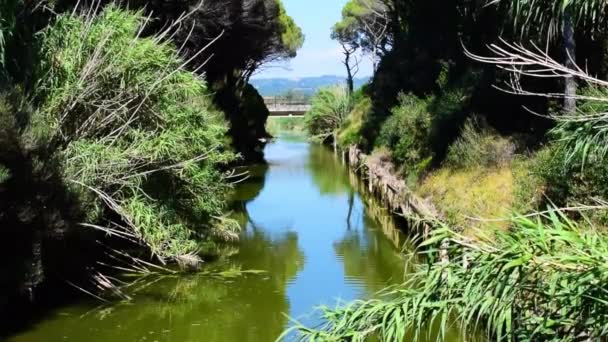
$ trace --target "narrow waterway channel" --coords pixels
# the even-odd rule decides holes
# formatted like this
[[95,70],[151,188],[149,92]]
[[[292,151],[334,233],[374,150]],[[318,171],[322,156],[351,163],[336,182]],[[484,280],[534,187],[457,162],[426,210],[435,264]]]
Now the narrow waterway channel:
[[[406,273],[406,259],[401,251],[406,240],[392,225],[388,215],[367,204],[364,196],[356,191],[348,172],[329,149],[308,143],[304,138],[283,137],[267,145],[265,154],[268,165],[250,167],[251,177],[237,186],[234,198],[235,215],[245,227],[240,242],[224,251],[225,256],[206,267],[225,272],[220,278],[201,275],[164,279],[141,285],[130,302],[100,307],[98,301],[81,301],[55,310],[25,330],[10,338],[9,342],[42,341],[130,342],[135,341],[202,341],[207,342],[274,341],[290,323],[288,315],[313,326],[317,321],[312,309],[320,304],[335,305],[337,301],[371,297],[385,286],[402,282]],[[236,270],[257,270],[265,272],[237,275]]]

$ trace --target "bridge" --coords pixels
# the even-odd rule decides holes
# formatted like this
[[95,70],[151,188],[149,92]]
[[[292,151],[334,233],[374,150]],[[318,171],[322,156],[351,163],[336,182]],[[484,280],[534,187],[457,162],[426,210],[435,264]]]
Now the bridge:
[[284,97],[264,97],[264,101],[270,113],[270,116],[303,116],[311,107],[310,103],[306,101],[302,100],[294,100],[288,99]]

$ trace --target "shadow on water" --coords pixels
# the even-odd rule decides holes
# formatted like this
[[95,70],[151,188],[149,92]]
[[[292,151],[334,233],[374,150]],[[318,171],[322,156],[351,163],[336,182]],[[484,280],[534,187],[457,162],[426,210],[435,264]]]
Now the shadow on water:
[[[288,315],[312,326],[321,322],[312,310],[322,304],[333,306],[337,301],[372,297],[385,286],[401,283],[408,273],[407,260],[401,250],[407,248],[407,239],[396,229],[391,215],[359,191],[360,187],[331,151],[323,147],[312,145],[296,136],[281,138],[267,145],[265,152],[267,164],[249,167],[250,177],[236,187],[232,205],[234,216],[244,228],[239,243],[231,247],[232,252],[207,265],[207,269],[223,271],[225,276],[215,277],[199,274],[182,277],[160,279],[137,290],[132,301],[102,307],[96,302],[82,300],[59,308],[26,330],[9,338],[9,342],[44,341],[110,341],[114,342],[139,341],[202,341],[207,342],[256,341],[273,341],[289,324]],[[231,270],[261,270],[265,272],[238,276]]]

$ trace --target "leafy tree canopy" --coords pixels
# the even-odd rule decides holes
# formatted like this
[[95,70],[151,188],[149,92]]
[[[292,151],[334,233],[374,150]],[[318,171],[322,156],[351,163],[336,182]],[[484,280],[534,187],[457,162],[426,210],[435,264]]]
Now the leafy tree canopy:
[[280,29],[281,35],[282,44],[287,53],[289,57],[295,57],[296,53],[302,46],[304,42],[304,36],[301,29],[295,22],[292,17],[288,15],[284,6],[280,0],[276,0],[279,6],[279,19],[281,30]]
[[332,38],[355,47],[360,47],[369,52],[373,52],[377,49],[384,50],[389,43],[390,38],[388,35],[388,12],[389,8],[387,0],[349,0],[343,8],[341,21],[335,24],[332,30]]

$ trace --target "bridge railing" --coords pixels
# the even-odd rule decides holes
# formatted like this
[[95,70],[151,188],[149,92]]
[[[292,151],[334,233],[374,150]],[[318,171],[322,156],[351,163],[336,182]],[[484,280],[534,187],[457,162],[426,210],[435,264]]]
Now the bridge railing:
[[305,100],[295,99],[296,100],[286,98],[284,97],[263,97],[264,101],[267,106],[267,107],[274,106],[272,107],[281,106],[309,106],[310,102]]

